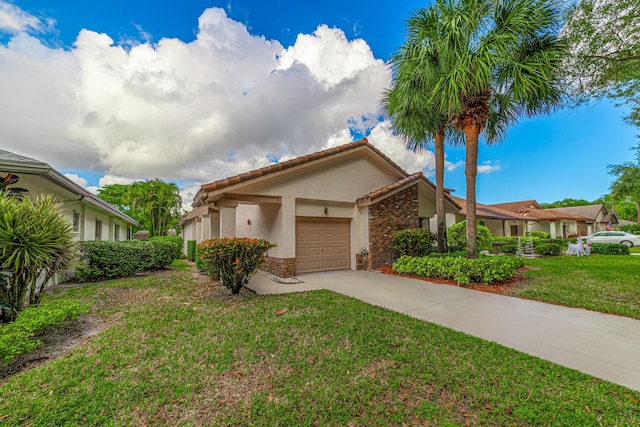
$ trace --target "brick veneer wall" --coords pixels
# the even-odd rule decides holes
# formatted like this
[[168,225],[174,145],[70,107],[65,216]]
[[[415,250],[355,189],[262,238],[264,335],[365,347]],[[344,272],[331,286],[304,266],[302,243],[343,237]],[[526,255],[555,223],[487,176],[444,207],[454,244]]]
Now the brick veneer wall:
[[267,257],[267,261],[263,264],[262,269],[279,277],[286,278],[295,276],[295,258],[287,258]]
[[418,193],[418,183],[369,206],[369,269],[382,265],[393,263],[393,244],[391,238],[393,232],[399,230],[409,228],[418,228],[419,224]]
[[577,220],[577,234],[579,234],[581,236],[585,236],[588,234],[587,231],[587,226],[586,221]]

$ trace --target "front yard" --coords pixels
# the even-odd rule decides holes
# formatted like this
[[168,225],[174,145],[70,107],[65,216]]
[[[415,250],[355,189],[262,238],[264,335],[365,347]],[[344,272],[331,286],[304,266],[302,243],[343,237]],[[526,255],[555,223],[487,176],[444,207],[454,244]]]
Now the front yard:
[[[217,285],[192,272],[190,266],[179,261],[172,272],[131,279],[123,279],[67,289],[50,296],[50,300],[76,298],[91,302],[93,315],[101,318],[101,333],[64,357],[3,380],[0,384],[0,424],[9,426],[90,425],[478,425],[639,425],[640,417],[639,393],[494,344],[326,291],[261,297],[248,294],[232,297]],[[546,260],[533,260],[543,273]],[[579,261],[594,262],[596,257]]]

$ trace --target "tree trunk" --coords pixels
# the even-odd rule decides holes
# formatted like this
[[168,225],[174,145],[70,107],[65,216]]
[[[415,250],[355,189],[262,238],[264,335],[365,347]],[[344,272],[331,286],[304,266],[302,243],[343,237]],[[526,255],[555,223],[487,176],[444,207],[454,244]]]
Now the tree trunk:
[[446,219],[445,208],[444,175],[444,128],[437,131],[434,139],[435,153],[435,170],[436,192],[436,205],[437,227],[437,237],[438,253],[447,253]]
[[465,178],[466,178],[466,244],[467,258],[472,259],[477,258],[477,240],[476,217],[476,185],[478,154],[478,148],[479,126],[476,124],[467,124],[464,128],[466,143]]

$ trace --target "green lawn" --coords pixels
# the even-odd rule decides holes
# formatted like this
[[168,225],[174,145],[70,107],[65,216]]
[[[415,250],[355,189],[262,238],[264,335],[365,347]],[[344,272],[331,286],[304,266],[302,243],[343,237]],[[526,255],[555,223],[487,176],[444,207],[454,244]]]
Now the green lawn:
[[4,426],[149,425],[261,425],[265,426],[350,425],[528,426],[533,425],[640,425],[639,393],[497,345],[327,291],[261,297],[257,296],[217,297],[211,286],[197,285],[192,274],[183,265],[170,274],[94,284],[55,295],[51,299],[80,298],[91,302],[94,313],[107,318],[112,325],[88,344],[65,357],[0,382],[0,424]]
[[514,291],[516,296],[556,303],[574,307],[580,307],[603,312],[613,313],[640,319],[640,256],[593,255],[586,257],[563,256],[525,260],[525,265],[536,268],[525,272],[527,280]]

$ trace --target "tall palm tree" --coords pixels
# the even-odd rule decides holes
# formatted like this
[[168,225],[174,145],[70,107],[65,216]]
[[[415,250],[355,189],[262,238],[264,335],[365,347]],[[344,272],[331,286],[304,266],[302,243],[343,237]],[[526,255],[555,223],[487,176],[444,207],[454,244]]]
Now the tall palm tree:
[[[565,45],[558,37],[560,12],[553,0],[436,0],[435,4],[418,12],[408,35],[416,39],[412,44],[427,46],[419,56],[423,82],[428,82],[429,88],[423,99],[431,110],[443,113],[454,128],[464,133],[466,149],[465,170],[466,181],[467,241],[467,257],[477,258],[476,219],[476,185],[479,135],[485,131],[489,140],[494,139],[522,115],[531,116],[549,112],[562,100],[558,84],[560,65],[565,52]],[[416,27],[421,21],[429,24]]]
[[[447,116],[443,112],[439,111],[435,103],[428,103],[426,96],[434,82],[426,79],[422,72],[421,61],[427,60],[437,62],[436,52],[429,50],[428,45],[419,41],[416,37],[411,37],[392,58],[391,62],[394,79],[391,89],[385,91],[382,101],[382,105],[390,117],[395,132],[408,148],[415,152],[422,152],[430,143],[434,144],[435,159],[436,207],[438,252],[442,253],[447,251],[446,240],[445,196],[444,189],[444,155],[445,133],[449,129]],[[409,28],[421,28],[421,24],[411,24],[415,17],[409,20]]]

